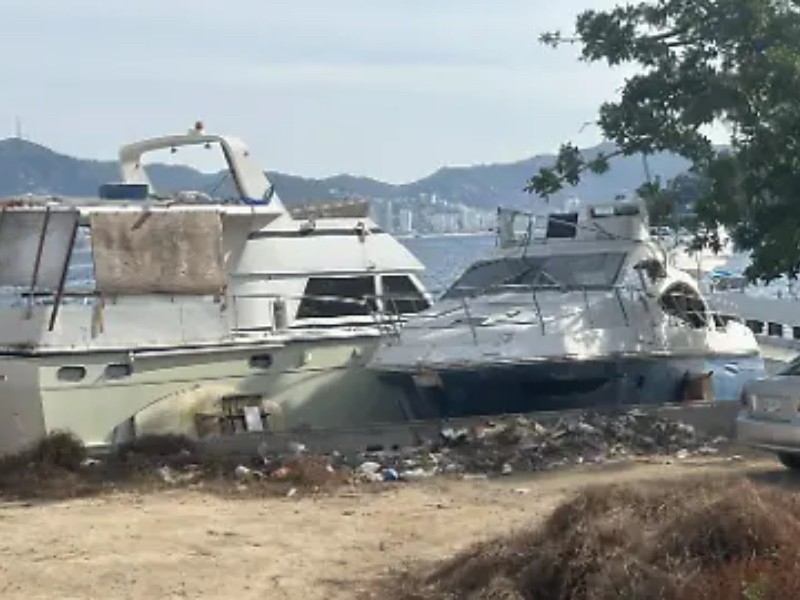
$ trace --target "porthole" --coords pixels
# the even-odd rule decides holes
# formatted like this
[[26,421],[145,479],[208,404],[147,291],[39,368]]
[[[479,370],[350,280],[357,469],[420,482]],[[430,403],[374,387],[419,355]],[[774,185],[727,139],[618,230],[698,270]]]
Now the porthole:
[[249,362],[251,368],[258,369],[267,369],[271,367],[273,363],[272,355],[268,354],[258,354],[250,357]]
[[123,363],[116,363],[107,365],[104,371],[105,379],[111,380],[118,379],[122,379],[130,376],[133,371],[132,365]]
[[59,381],[78,382],[84,379],[86,375],[86,368],[82,366],[62,366],[57,372],[57,377]]

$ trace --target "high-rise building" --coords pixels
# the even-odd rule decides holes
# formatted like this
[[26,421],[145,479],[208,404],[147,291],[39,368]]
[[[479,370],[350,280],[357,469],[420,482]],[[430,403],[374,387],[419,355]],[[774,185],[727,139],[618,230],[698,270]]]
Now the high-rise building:
[[390,232],[394,231],[394,218],[392,201],[387,199],[374,199],[370,204],[370,215],[377,225],[386,231]]
[[405,234],[413,232],[414,219],[413,218],[414,216],[412,211],[406,208],[398,210],[398,231]]

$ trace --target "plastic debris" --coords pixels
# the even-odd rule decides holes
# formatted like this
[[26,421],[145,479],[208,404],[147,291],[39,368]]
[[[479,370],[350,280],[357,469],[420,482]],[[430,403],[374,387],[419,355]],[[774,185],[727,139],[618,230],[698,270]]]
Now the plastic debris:
[[[575,412],[557,417],[543,416],[538,419],[516,416],[495,416],[481,421],[476,419],[467,427],[451,423],[411,447],[392,447],[378,446],[357,454],[335,452],[322,456],[309,452],[303,443],[293,442],[273,451],[264,443],[260,443],[251,462],[235,463],[226,468],[239,489],[275,482],[284,482],[275,488],[288,496],[317,491],[329,482],[335,485],[356,482],[378,483],[383,482],[418,481],[439,475],[480,481],[490,477],[628,460],[658,460],[667,465],[694,456],[715,456],[729,441],[727,437],[702,435],[696,428],[684,423],[638,410],[610,414],[590,411]],[[189,485],[202,480],[208,473],[196,456],[181,451],[169,456],[169,463],[162,455],[148,468],[155,477],[172,486]],[[102,459],[83,460],[82,467],[102,468]],[[729,456],[728,461],[743,460],[740,456]]]
[[286,445],[288,449],[291,454],[299,455],[304,453],[308,450],[304,444],[297,442],[290,442]]
[[292,469],[287,466],[282,466],[274,471],[271,476],[272,478],[277,479],[285,479],[292,473]]
[[400,479],[407,481],[414,481],[423,479],[428,478],[436,474],[432,471],[427,471],[420,468],[415,469],[404,471],[400,473]]
[[173,471],[170,467],[166,466],[160,466],[156,471],[161,480],[165,483],[172,485],[178,482]]
[[250,480],[253,478],[254,474],[253,470],[243,465],[238,465],[234,471],[234,476],[237,480],[244,481]]
[[357,471],[365,481],[371,479],[364,473],[381,473],[388,469],[396,469],[404,481],[436,475],[461,475],[466,478],[549,470],[571,465],[594,464],[652,456],[671,457],[682,459],[695,455],[717,455],[720,446],[728,442],[727,438],[703,436],[691,425],[634,409],[626,412],[607,414],[589,411],[572,414],[552,421],[537,421],[523,417],[495,417],[471,428],[444,427],[437,438],[417,447],[363,454]]
[[359,465],[358,469],[357,469],[360,474],[371,474],[376,473],[381,470],[381,464],[377,462],[373,461],[365,461]]

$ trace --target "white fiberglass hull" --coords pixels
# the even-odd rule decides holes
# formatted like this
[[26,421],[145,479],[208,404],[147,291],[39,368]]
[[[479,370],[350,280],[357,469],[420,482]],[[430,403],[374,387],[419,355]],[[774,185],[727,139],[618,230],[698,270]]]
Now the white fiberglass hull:
[[[260,396],[278,417],[274,422],[287,429],[302,427],[331,427],[369,422],[404,419],[401,394],[388,389],[375,374],[364,368],[377,345],[377,338],[365,336],[341,340],[325,340],[246,348],[207,348],[201,352],[183,348],[137,355],[129,375],[116,379],[108,379],[108,365],[125,365],[128,357],[120,352],[66,353],[54,355],[0,357],[0,452],[13,451],[52,431],[71,431],[89,446],[112,443],[116,430],[133,421],[137,435],[152,433],[171,433],[196,434],[194,414],[219,411],[219,400],[224,396]],[[65,381],[63,367],[84,368],[86,374],[78,381]],[[68,374],[80,373],[73,368]]]

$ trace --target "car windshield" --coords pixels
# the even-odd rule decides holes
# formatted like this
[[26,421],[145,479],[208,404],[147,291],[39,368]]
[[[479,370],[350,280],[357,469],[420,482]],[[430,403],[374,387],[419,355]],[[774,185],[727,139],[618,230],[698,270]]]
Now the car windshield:
[[544,256],[529,256],[482,261],[474,264],[466,270],[444,295],[444,299],[456,298],[501,290],[510,286],[526,286],[534,289],[553,288],[608,288],[615,284],[626,253],[598,253],[596,254],[571,254]]

